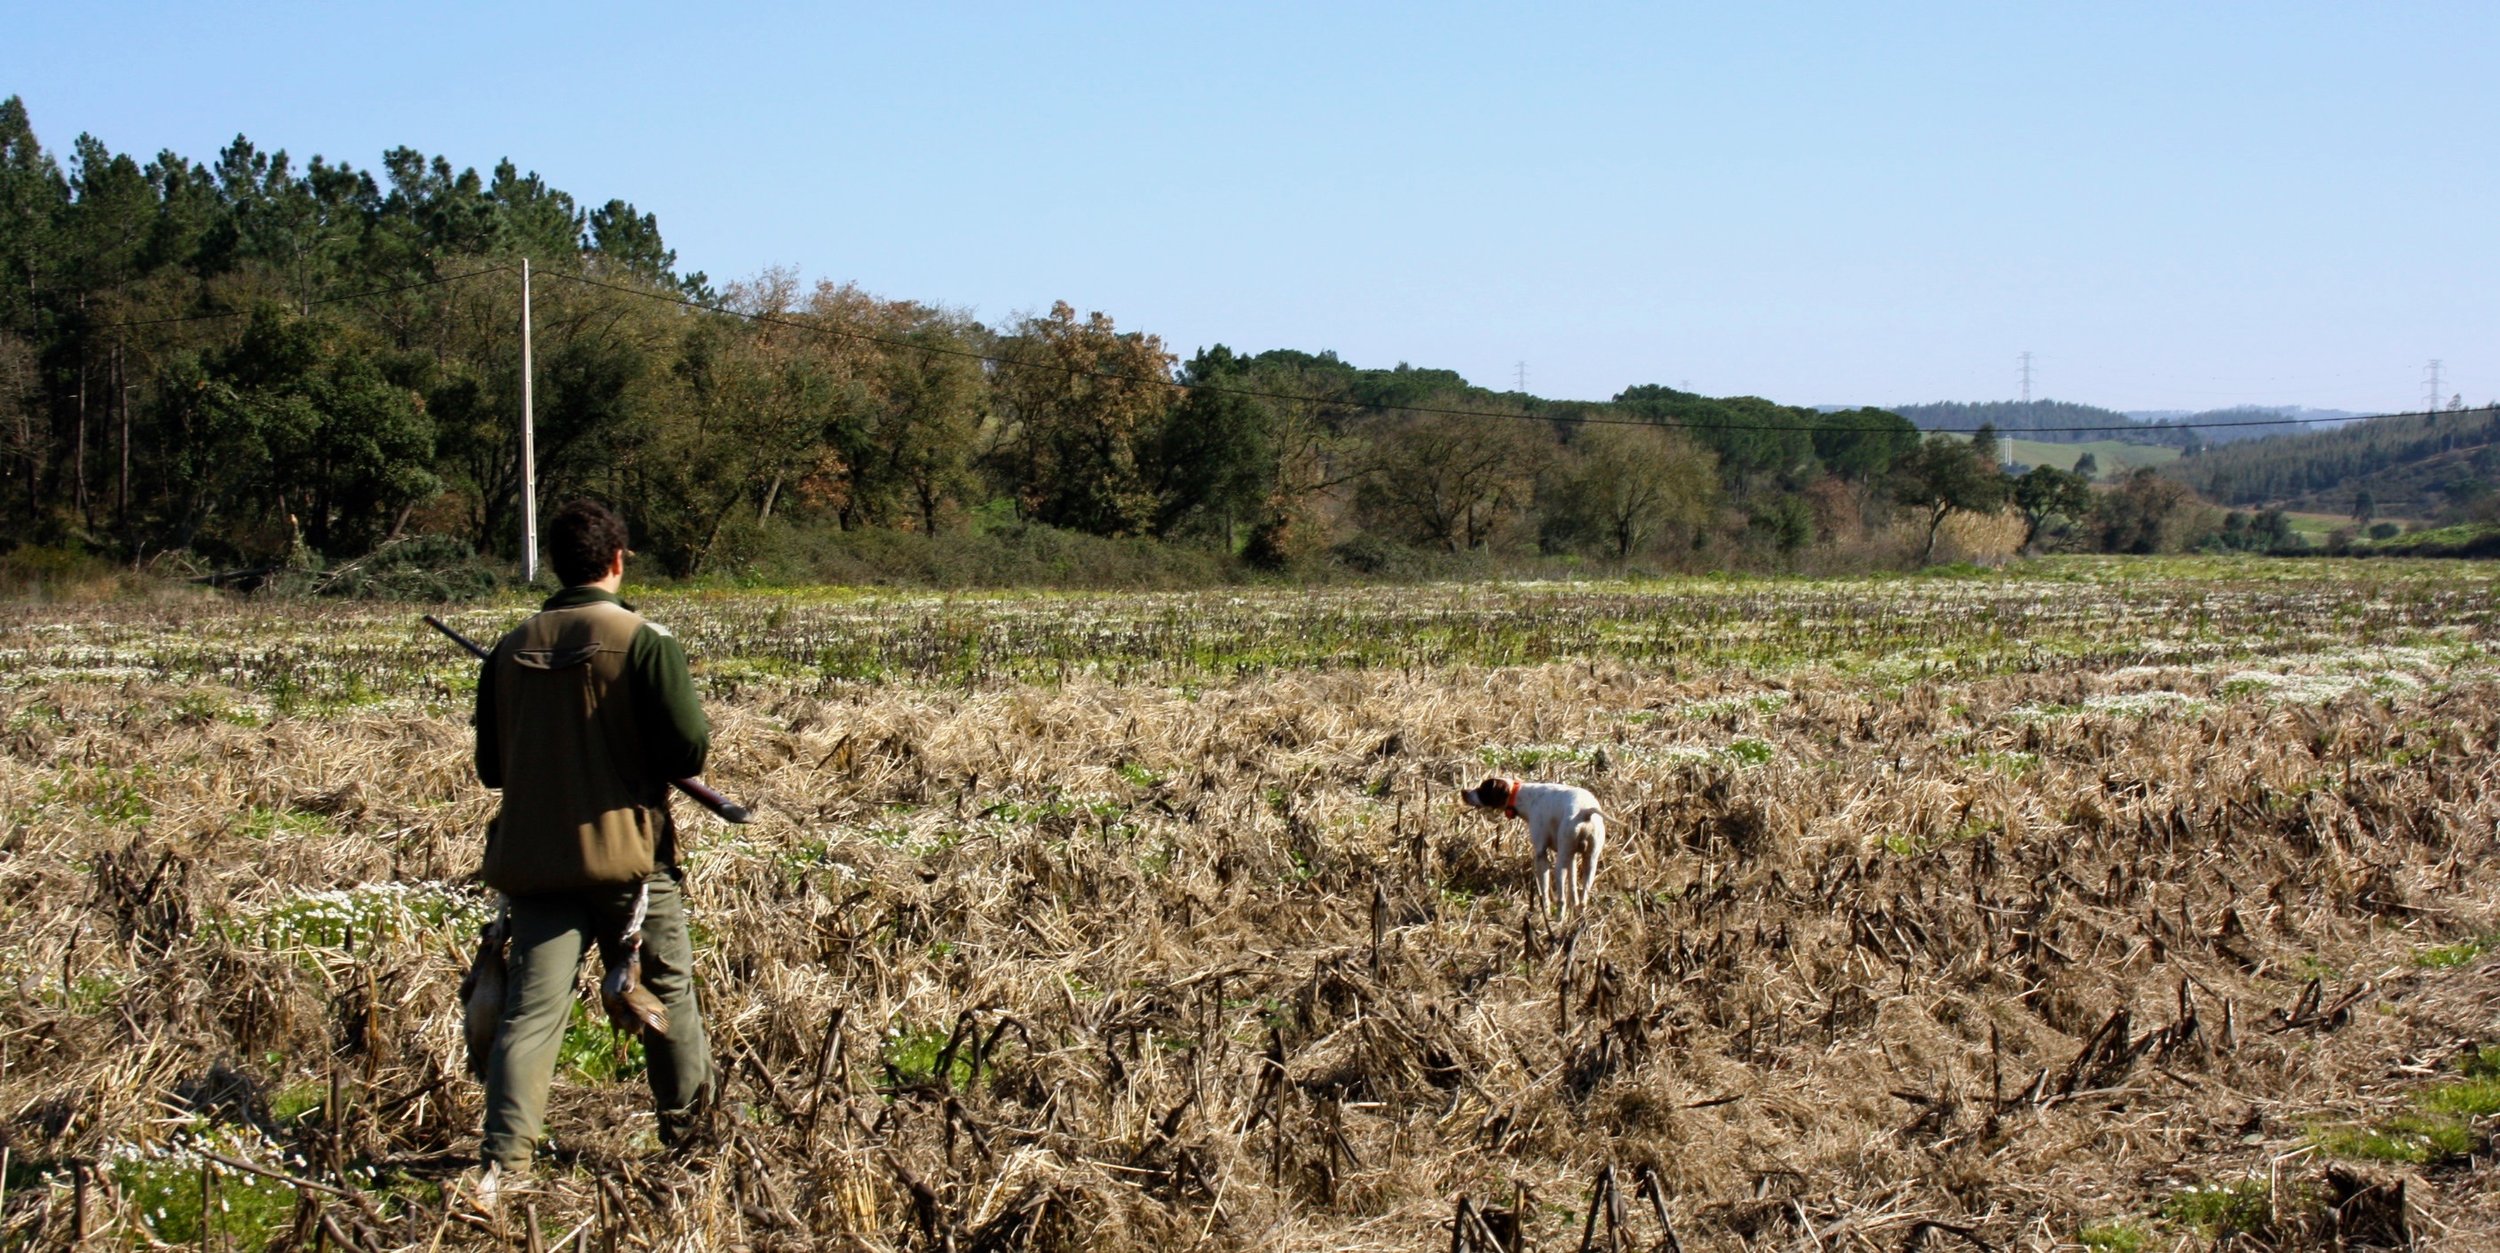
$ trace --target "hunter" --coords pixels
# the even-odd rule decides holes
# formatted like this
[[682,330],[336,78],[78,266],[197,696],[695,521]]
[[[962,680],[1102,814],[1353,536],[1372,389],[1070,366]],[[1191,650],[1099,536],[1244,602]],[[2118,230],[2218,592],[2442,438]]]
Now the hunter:
[[502,792],[500,812],[489,828],[480,877],[508,899],[509,957],[501,1020],[484,1068],[483,1178],[488,1196],[528,1178],[584,953],[596,944],[613,985],[634,977],[661,1011],[642,1032],[662,1144],[683,1149],[710,1095],[710,1049],[695,994],[668,780],[700,774],[709,747],[709,727],[695,694],[683,647],[665,628],[642,618],[618,597],[628,550],[625,524],[602,504],[580,500],[553,517],[547,535],[551,566],[565,587],[497,643],[484,665],[477,691],[475,763],[481,782]]

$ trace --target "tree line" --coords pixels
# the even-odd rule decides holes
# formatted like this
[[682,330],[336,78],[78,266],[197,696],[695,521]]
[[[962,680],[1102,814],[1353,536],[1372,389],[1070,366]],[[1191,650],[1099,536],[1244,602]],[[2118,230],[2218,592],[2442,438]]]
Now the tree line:
[[1322,561],[1375,570],[1416,555],[1528,554],[1676,568],[1777,563],[1820,551],[1843,565],[1929,556],[1954,513],[2026,518],[2024,539],[2087,535],[2094,494],[2020,492],[1994,468],[1993,440],[1922,434],[1901,414],[1873,409],[1830,412],[1639,385],[1603,402],[1561,401],[1477,387],[1447,369],[1359,367],[1325,351],[1201,349],[1184,358],[1156,336],[1065,304],[989,326],[957,310],[771,273],[725,284],[679,267],[653,216],[615,198],[592,207],[506,160],[486,175],[401,147],[370,171],[235,140],[205,164],[168,151],[143,161],[81,134],[64,160],[41,146],[22,100],[0,102],[0,512],[14,541],[143,561],[167,553],[207,565],[344,562],[413,536],[446,537],[482,553],[515,556],[520,506],[520,261],[532,263],[537,467],[542,500],[595,495],[625,510],[641,548],[678,576],[743,571],[806,535],[878,533],[967,538],[1033,528],[1194,546],[1250,568],[1288,570]]
[[2011,436],[2056,443],[2080,443],[2105,439],[2192,452],[2210,446],[2302,433],[2314,429],[2303,417],[2316,415],[2316,411],[2250,406],[2142,417],[2092,405],[2044,399],[2027,401],[1939,402],[1892,406],[1893,410],[1923,427],[1969,429],[1985,424]]
[[2347,514],[2364,524],[2379,512],[2441,522],[2491,521],[2500,513],[2500,409],[2461,407],[2440,412],[2387,416],[2295,436],[2213,448],[2173,464],[2166,471],[2210,499],[2235,507],[2289,501],[2305,508]]

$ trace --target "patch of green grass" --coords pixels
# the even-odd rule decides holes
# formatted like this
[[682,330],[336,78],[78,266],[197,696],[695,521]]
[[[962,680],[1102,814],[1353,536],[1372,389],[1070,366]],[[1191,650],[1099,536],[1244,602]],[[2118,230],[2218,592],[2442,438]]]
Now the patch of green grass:
[[1299,886],[1308,882],[1317,875],[1317,870],[1300,850],[1288,850],[1289,868],[1282,881]]
[[283,1125],[298,1122],[327,1103],[327,1092],[322,1085],[306,1081],[287,1085],[269,1098],[269,1111],[272,1119]]
[[1118,766],[1118,772],[1122,778],[1132,786],[1142,789],[1150,789],[1160,784],[1162,780],[1155,772],[1133,762],[1124,762]]
[[222,691],[203,688],[182,693],[173,703],[172,713],[175,721],[195,725],[218,722],[247,727],[261,725],[260,716],[250,707],[236,704]]
[[[297,1204],[297,1192],[286,1184],[252,1175],[236,1173],[196,1158],[186,1161],[179,1155],[162,1158],[140,1158],[119,1162],[110,1169],[126,1207],[155,1243],[207,1247],[203,1240],[212,1230],[220,1243],[231,1242],[232,1248],[257,1250],[270,1247],[287,1233]],[[210,1172],[209,1191],[203,1195],[203,1171]]]
[[2414,1094],[2415,1110],[2366,1126],[2334,1126],[2312,1132],[2312,1139],[2328,1154],[2351,1159],[2425,1165],[2466,1157],[2476,1151],[2482,1141],[2473,1121],[2500,1113],[2500,1046],[2486,1046],[2460,1059],[2460,1077],[2440,1082]]
[[2482,936],[2452,944],[2432,947],[2418,952],[2413,961],[2419,967],[2437,969],[2458,967],[2469,965],[2500,941],[2500,937]]
[[2007,456],[2024,464],[2071,470],[2085,452],[2093,455],[2100,474],[2105,478],[2117,478],[2123,471],[2142,466],[2158,466],[2179,459],[2180,450],[2172,447],[2129,443],[2108,439],[2071,443],[2010,438],[2005,441]]
[[2344,1159],[2423,1165],[2470,1153],[2474,1139],[2469,1128],[2456,1120],[2404,1113],[2372,1127],[2335,1127],[2312,1133],[2312,1138],[2322,1151]]
[[1593,762],[1599,749],[1594,746],[1550,744],[1533,744],[1512,746],[1484,746],[1478,750],[1479,759],[1491,768],[1525,771],[1556,765],[1569,766],[1585,766]]
[[1733,715],[1774,713],[1792,700],[1789,693],[1774,691],[1745,696],[1730,696],[1684,703],[1677,711],[1685,718],[1700,721],[1707,721]]
[[2160,1216],[2209,1239],[2261,1233],[2275,1220],[2270,1187],[2263,1179],[2248,1179],[2229,1183],[2198,1184],[2179,1190],[2163,1203]]
[[71,724],[64,710],[56,704],[38,704],[24,706],[11,716],[6,728],[13,733],[23,733],[39,728],[54,730],[65,730]]
[[1745,765],[1756,766],[1768,764],[1778,753],[1771,744],[1756,738],[1746,737],[1731,741],[1724,750],[1730,757]]
[[38,998],[44,1002],[61,1006],[80,1016],[97,1014],[119,1002],[125,980],[118,974],[91,972],[79,974],[70,984],[65,993],[58,979],[48,980],[41,984]]
[[1896,832],[1879,837],[1875,842],[1888,852],[1901,857],[1920,856],[1945,846],[1987,837],[2002,830],[2002,822],[1967,816],[1962,823],[1950,832],[1938,833]]
[[607,1083],[639,1077],[648,1069],[645,1048],[639,1036],[618,1031],[601,1015],[594,1012],[587,1002],[576,1000],[572,1005],[568,1025],[559,1046],[558,1068],[587,1083]]
[[2486,1074],[2470,1076],[2435,1086],[2418,1097],[2419,1102],[2425,1110],[2467,1118],[2485,1117],[2500,1112],[2500,1077]]
[[155,773],[144,764],[125,771],[109,767],[65,770],[60,776],[37,785],[34,797],[34,812],[56,804],[74,806],[94,820],[111,827],[144,826],[153,819],[153,807],[141,787]]
[[1997,773],[2019,779],[2037,769],[2040,763],[2039,754],[2022,751],[2006,751],[1982,750],[1961,757],[1960,763],[1968,769]]
[[2116,1220],[2087,1226],[2076,1234],[2076,1241],[2086,1249],[2099,1253],[2140,1253],[2149,1246],[2152,1236],[2145,1228],[2131,1221]]
[[884,1062],[898,1081],[906,1085],[928,1084],[939,1079],[941,1059],[946,1063],[945,1079],[947,1087],[962,1088],[972,1082],[974,1062],[969,1049],[960,1043],[952,1057],[943,1057],[950,1032],[948,1028],[932,1025],[906,1026],[899,1023],[889,1026],[881,1055]]
[[[247,1127],[190,1122],[163,1128],[166,1138],[146,1144],[124,1142],[106,1145],[94,1161],[95,1168],[109,1180],[134,1228],[116,1235],[113,1242],[130,1247],[195,1247],[255,1250],[278,1247],[292,1223],[299,1198],[295,1189],[282,1182],[232,1169],[209,1159],[207,1153],[238,1160],[270,1162],[284,1155],[283,1147]],[[396,1174],[386,1177],[376,1165],[351,1165],[343,1182],[391,1203],[405,1204],[420,1195],[427,1186]],[[8,1183],[13,1196],[20,1188],[63,1183],[57,1165],[30,1172],[23,1158],[12,1160]]]

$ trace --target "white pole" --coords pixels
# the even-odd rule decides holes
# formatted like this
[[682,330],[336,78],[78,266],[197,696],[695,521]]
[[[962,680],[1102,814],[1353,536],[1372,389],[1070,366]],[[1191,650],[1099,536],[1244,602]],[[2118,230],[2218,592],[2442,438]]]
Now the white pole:
[[534,459],[534,405],[532,352],[530,264],[525,256],[522,265],[521,345],[521,376],[522,420],[521,433],[522,571],[524,582],[534,582],[537,574],[538,546]]

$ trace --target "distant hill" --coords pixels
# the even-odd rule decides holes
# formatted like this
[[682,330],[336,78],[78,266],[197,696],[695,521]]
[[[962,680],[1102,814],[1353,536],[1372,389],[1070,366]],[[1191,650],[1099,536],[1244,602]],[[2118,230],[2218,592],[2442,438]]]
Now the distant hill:
[[2129,417],[2152,425],[2194,427],[2201,443],[2208,445],[2232,443],[2246,440],[2329,429],[2363,416],[2348,411],[2315,409],[2303,406],[2239,406],[2209,410],[2128,410]]
[[2191,436],[2189,432],[2168,430],[2160,423],[2140,423],[2126,414],[2101,407],[2061,401],[2039,400],[2032,401],[1942,402],[1889,406],[1890,410],[1924,429],[1971,429],[1983,424],[1993,425],[2002,435],[2060,443],[2082,443],[2112,439],[2130,443],[2183,443]]
[[1890,409],[1923,428],[1968,429],[1987,422],[2008,436],[2060,443],[2107,441],[2183,449],[2317,430],[2327,421],[2344,422],[2360,415],[2295,406],[2244,406],[2215,410],[2144,410],[2123,412],[2073,402],[2041,401],[1941,402],[1894,406]]
[[2377,516],[2423,518],[2465,515],[2500,488],[2500,410],[2487,408],[2367,419],[2320,430],[2248,440],[2201,449],[2164,469],[2209,499],[2230,506],[2270,506],[2351,517],[2360,494],[2367,492]]

